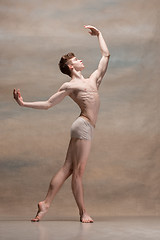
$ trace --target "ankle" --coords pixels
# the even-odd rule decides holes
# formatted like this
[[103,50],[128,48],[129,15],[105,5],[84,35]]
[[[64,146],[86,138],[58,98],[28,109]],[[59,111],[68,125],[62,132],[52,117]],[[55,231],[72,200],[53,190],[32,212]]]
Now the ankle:
[[50,206],[50,204],[46,201],[45,200],[41,202],[45,205],[45,207],[47,210]]
[[79,211],[79,215],[81,216],[87,212],[85,211],[87,210],[83,209]]

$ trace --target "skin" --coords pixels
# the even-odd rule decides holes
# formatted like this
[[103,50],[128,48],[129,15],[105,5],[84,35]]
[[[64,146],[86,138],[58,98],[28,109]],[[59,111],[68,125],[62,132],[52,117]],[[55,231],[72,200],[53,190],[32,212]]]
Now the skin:
[[[73,100],[79,107],[81,111],[80,115],[88,121],[95,127],[99,109],[100,104],[98,90],[108,65],[110,54],[101,32],[93,26],[88,25],[84,28],[88,29],[91,36],[97,36],[101,52],[101,58],[97,69],[91,74],[89,78],[84,78],[81,72],[84,68],[83,62],[75,57],[74,57],[67,62],[71,72],[71,77],[70,81],[63,84],[57,92],[46,101],[32,102],[24,102],[19,89],[18,90],[14,89],[13,92],[14,98],[19,105],[23,107],[28,107],[38,109],[48,109],[54,106],[59,103],[67,96],[73,99]],[[70,141],[65,161],[63,165],[57,173],[51,180],[49,187],[48,192],[44,200],[38,203],[38,211],[35,218],[30,221],[36,222],[42,219],[47,212],[56,194],[65,181],[69,176],[72,176],[71,185],[73,194],[75,198],[79,211],[80,221],[84,223],[92,223],[93,219],[90,217],[85,208],[82,183],[82,178],[88,158],[90,152],[91,144],[91,140],[87,140],[75,138],[71,138]]]

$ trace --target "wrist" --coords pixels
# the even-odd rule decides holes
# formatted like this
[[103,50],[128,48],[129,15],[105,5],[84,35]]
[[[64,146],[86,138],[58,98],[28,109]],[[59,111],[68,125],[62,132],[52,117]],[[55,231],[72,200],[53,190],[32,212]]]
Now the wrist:
[[100,31],[98,29],[97,36],[98,38],[100,34],[101,35],[102,35]]
[[22,108],[23,107],[25,106],[24,103],[24,102],[19,102],[19,104]]

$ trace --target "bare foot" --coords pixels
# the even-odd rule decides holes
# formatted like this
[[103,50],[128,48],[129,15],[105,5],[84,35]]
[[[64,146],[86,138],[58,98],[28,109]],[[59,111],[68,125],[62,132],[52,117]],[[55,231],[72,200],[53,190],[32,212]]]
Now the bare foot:
[[39,202],[38,205],[38,210],[35,218],[30,221],[34,222],[39,222],[47,212],[49,207],[47,206],[46,205],[43,201],[41,202]]
[[86,213],[83,213],[81,217],[80,215],[80,221],[83,223],[93,223],[93,219]]

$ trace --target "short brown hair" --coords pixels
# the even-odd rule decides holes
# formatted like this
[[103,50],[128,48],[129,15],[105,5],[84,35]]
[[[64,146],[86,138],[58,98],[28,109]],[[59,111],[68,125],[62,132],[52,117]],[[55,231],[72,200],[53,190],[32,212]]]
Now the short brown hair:
[[72,52],[69,53],[62,56],[59,62],[59,67],[62,73],[66,74],[71,77],[71,72],[67,64],[67,61],[74,57],[75,57],[74,53],[70,53]]

